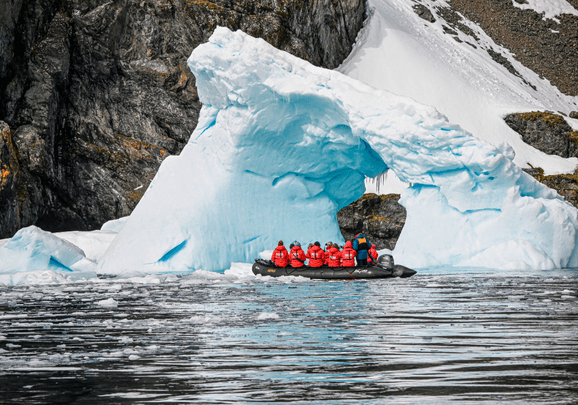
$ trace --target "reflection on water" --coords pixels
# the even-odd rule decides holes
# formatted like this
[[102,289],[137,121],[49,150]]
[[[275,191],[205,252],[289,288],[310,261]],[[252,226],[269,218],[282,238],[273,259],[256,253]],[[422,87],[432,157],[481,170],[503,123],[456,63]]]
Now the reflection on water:
[[343,282],[285,282],[277,280],[200,279],[194,282],[171,278],[154,285],[112,279],[68,285],[0,287],[0,403],[187,403],[270,402],[279,401],[371,403],[436,403],[474,401],[478,403],[573,403],[578,394],[577,271],[499,273],[495,272],[462,272],[441,269],[421,272],[409,279]]

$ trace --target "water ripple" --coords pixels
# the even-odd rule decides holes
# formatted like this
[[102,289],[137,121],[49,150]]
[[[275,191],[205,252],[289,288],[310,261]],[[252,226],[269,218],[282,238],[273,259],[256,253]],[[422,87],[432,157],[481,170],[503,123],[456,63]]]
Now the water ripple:
[[574,403],[578,393],[578,355],[577,272],[573,270],[555,272],[508,275],[497,273],[450,274],[439,270],[435,273],[422,272],[409,279],[343,282],[281,282],[277,280],[261,280],[193,282],[174,278],[153,285],[115,278],[69,285],[0,287],[0,375],[1,403],[82,403],[101,404],[274,402],[411,403],[540,403],[557,404]]

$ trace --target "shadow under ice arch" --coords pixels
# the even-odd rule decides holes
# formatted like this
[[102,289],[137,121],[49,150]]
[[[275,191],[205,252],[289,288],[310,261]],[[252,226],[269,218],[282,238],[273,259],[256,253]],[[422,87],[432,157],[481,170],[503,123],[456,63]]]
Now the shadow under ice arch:
[[413,184],[400,199],[408,211],[407,221],[394,253],[398,262],[417,267],[438,265],[553,268],[573,265],[577,223],[576,210],[511,162],[514,153],[505,146],[503,152],[475,138],[451,123],[433,108],[372,88],[336,72],[318,68],[245,34],[218,27],[208,43],[196,48],[188,62],[197,79],[198,92],[203,105],[198,125],[180,156],[166,159],[146,193],[103,258],[99,271],[112,273],[131,268],[151,272],[199,269],[215,270],[228,268],[232,261],[250,261],[262,250],[275,247],[277,240],[342,240],[335,212],[364,194],[364,177],[373,177],[391,168],[401,180]]

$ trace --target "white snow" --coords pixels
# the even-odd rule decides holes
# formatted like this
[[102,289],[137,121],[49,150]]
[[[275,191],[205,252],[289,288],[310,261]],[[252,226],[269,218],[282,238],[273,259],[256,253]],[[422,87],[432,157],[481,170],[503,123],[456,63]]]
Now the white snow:
[[[166,159],[145,195],[99,263],[99,271],[114,274],[129,268],[149,273],[162,272],[189,272],[193,269],[215,270],[229,268],[232,261],[249,262],[266,248],[276,246],[277,240],[342,240],[334,213],[363,194],[365,177],[374,177],[391,169],[400,180],[413,185],[403,192],[401,202],[408,210],[408,220],[394,252],[396,261],[412,267],[464,264],[484,267],[489,255],[516,243],[516,260],[531,268],[563,267],[573,263],[578,212],[556,194],[513,165],[514,150],[493,133],[493,125],[487,122],[486,132],[498,148],[476,139],[433,109],[407,98],[372,88],[339,73],[318,68],[243,33],[218,28],[208,43],[196,48],[188,62],[196,77],[199,94],[204,106],[196,129],[180,156]],[[469,71],[464,60],[460,66],[473,75],[454,78],[459,82],[478,77],[486,94],[504,87],[495,77],[500,71]],[[552,156],[546,169],[568,166],[567,160]],[[423,65],[442,65],[442,59],[422,59]],[[512,263],[494,260],[492,267],[510,268]],[[447,94],[454,105],[463,104],[463,98]],[[388,31],[383,40],[400,33]],[[408,33],[403,38],[418,43]],[[499,94],[521,94],[500,90]],[[452,88],[449,81],[438,83]]]
[[523,9],[530,9],[535,11],[540,14],[544,13],[544,18],[551,19],[560,22],[555,18],[562,14],[570,14],[578,16],[578,11],[569,3],[565,0],[526,0],[527,3],[521,4],[514,0],[512,0],[514,6]]
[[[354,50],[338,70],[373,87],[411,98],[421,103],[434,106],[452,122],[479,138],[497,147],[500,143],[505,142],[512,146],[516,154],[514,162],[521,167],[529,167],[528,162],[535,167],[542,167],[547,175],[573,172],[578,162],[576,158],[567,159],[545,154],[524,143],[519,135],[504,123],[503,117],[510,113],[542,110],[560,111],[566,113],[578,109],[578,97],[565,96],[555,87],[515,60],[511,53],[497,44],[476,24],[468,20],[462,20],[478,37],[479,41],[459,31],[460,44],[449,35],[443,33],[442,24],[448,25],[436,13],[435,7],[448,5],[446,0],[421,0],[435,16],[437,21],[432,24],[420,18],[412,9],[414,2],[406,0],[369,0],[368,6],[372,9],[371,19],[359,35]],[[524,79],[514,76],[504,67],[492,60],[485,49],[492,49],[506,58]],[[533,2],[547,4],[569,13],[572,7],[564,1]],[[399,192],[399,184],[386,183],[380,187],[380,193]],[[375,186],[367,182],[368,191],[376,191]],[[524,83],[523,79],[537,87],[537,91]],[[570,125],[574,125],[571,119],[567,119]],[[475,45],[476,50],[465,42]]]

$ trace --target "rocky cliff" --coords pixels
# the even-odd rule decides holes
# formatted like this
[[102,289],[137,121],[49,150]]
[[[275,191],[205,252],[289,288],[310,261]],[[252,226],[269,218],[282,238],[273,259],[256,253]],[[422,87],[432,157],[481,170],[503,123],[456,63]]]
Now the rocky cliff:
[[19,228],[34,224],[51,231],[96,229],[107,220],[128,215],[136,205],[165,157],[180,152],[196,125],[200,106],[193,77],[186,64],[186,59],[194,48],[207,40],[216,26],[221,25],[263,38],[277,47],[325,68],[336,68],[348,54],[365,17],[365,0],[324,0],[312,2],[264,0],[251,1],[235,0],[118,0],[11,0],[0,3],[0,121],[0,213],[0,238],[9,237]]

